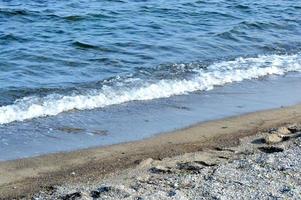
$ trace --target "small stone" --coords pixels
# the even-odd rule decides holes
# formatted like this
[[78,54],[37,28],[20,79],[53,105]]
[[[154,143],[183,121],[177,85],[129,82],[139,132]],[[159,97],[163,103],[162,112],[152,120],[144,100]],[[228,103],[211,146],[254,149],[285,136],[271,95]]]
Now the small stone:
[[177,193],[173,190],[172,190],[168,192],[168,196],[171,197],[175,196],[176,194]]
[[81,193],[82,197],[81,195],[81,200],[92,200],[93,198],[88,194],[90,193],[83,192]]
[[162,166],[155,166],[157,167],[152,167],[150,170],[150,172],[155,173],[171,173],[171,172],[170,168]]
[[301,125],[299,124],[292,124],[288,126],[287,129],[292,133],[294,133],[301,132]]
[[212,166],[216,166],[217,164],[217,160],[213,161],[215,160],[208,160],[206,161],[195,161],[195,163],[200,164],[207,167]]
[[266,143],[268,144],[272,144],[281,142],[283,140],[282,136],[281,138],[278,134],[272,133],[274,134],[270,134],[268,135],[264,138]]
[[291,188],[289,186],[285,186],[279,191],[282,193],[287,193],[291,191]]
[[272,154],[270,153],[274,153],[283,152],[284,150],[283,148],[271,146],[266,146],[268,147],[258,147],[259,150],[265,153]]
[[73,192],[75,193],[68,194],[60,198],[63,200],[76,200],[81,198],[82,196],[83,195],[79,192]]
[[126,198],[130,196],[130,193],[134,192],[134,190],[130,190],[126,189],[123,185],[109,186],[104,185],[90,192],[90,196],[94,198],[99,198],[104,195],[108,196],[115,195],[119,196],[123,198]]
[[280,127],[276,129],[276,132],[280,134],[286,135],[291,134],[291,131],[286,127]]
[[99,188],[98,187],[98,191],[101,193],[108,192],[112,190],[112,187],[110,186],[103,186]]
[[90,193],[90,196],[94,198],[98,198],[100,197],[101,193],[105,193],[110,191],[112,188],[113,187],[107,186],[102,186],[96,190],[92,190]]
[[100,192],[96,190],[92,190],[90,193],[90,196],[93,198],[99,198],[100,196]]
[[179,163],[177,164],[177,168],[181,170],[195,171],[199,171],[204,168],[204,166],[198,163],[194,162],[186,162],[184,163]]

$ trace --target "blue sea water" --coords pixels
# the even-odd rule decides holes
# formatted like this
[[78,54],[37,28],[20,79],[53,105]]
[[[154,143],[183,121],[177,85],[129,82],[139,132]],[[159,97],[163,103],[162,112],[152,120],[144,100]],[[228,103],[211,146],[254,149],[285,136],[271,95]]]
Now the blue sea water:
[[[98,93],[104,86],[111,86],[113,91],[121,87],[125,90],[136,87],[137,91],[148,83],[156,83],[162,80],[188,80],[201,68],[205,68],[213,62],[225,61],[241,57],[255,57],[262,54],[269,55],[296,54],[301,48],[301,1],[285,1],[281,0],[271,1],[251,1],[247,0],[227,1],[218,0],[212,1],[191,0],[171,1],[161,1],[157,0],[147,1],[106,0],[102,1],[94,0],[71,1],[1,0],[0,5],[0,103],[1,107],[0,118],[5,114],[3,108],[25,97],[43,97],[54,94],[63,96],[86,95]],[[82,105],[75,105],[70,108],[63,109],[57,113],[79,107],[83,109],[90,107]],[[32,105],[33,101],[21,106],[20,111],[28,104]],[[42,112],[36,116],[47,115],[50,113]],[[11,120],[18,120],[17,116],[12,116]],[[53,101],[63,97],[53,97]],[[296,62],[300,63],[300,55]],[[94,107],[104,106],[100,104]]]
[[[72,0],[68,1],[46,0],[0,0],[0,127],[0,133],[12,123],[29,123],[37,118],[55,116],[71,112],[84,112],[88,110],[105,109],[112,105],[119,105],[129,102],[151,101],[156,99],[169,98],[179,95],[191,95],[196,92],[207,91],[233,84],[275,76],[283,77],[289,73],[301,73],[301,1],[277,0],[273,1],[261,0],[254,1],[246,0],[214,0],[210,1],[196,0],[163,1],[159,0],[144,1],[140,0]],[[23,127],[22,130],[30,130]]]

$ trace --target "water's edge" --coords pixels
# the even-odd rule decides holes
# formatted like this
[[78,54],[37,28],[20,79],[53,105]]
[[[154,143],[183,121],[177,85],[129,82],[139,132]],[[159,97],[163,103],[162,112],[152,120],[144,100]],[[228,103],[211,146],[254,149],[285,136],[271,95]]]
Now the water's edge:
[[1,153],[0,160],[7,160],[28,157],[57,152],[70,151],[99,146],[103,146],[145,139],[161,133],[169,132],[196,124],[201,122],[210,121],[257,111],[277,108],[294,105],[301,102],[301,73],[290,73],[284,76],[273,76],[258,80],[251,80],[227,85],[209,91],[197,92],[186,95],[175,96],[171,98],[137,102],[131,102],[100,109],[62,113],[56,116],[35,119],[22,122],[16,122],[2,126],[1,129],[0,139],[1,143],[0,148]]

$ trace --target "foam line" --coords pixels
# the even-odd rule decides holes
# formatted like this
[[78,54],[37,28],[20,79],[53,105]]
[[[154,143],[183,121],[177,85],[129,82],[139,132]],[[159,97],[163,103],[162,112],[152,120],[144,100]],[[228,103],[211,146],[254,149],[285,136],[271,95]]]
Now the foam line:
[[[270,75],[281,75],[292,71],[301,72],[301,54],[296,54],[292,55],[267,55],[250,58],[238,58],[232,61],[225,61],[214,63],[208,66],[206,70],[197,68],[194,77],[171,80],[167,79],[158,80],[156,83],[149,83],[146,79],[144,84],[136,87],[128,86],[121,87],[107,86],[103,85],[102,89],[87,91],[83,94],[79,95],[68,95],[50,94],[44,97],[31,96],[16,100],[13,104],[0,107],[0,124],[6,124],[15,121],[21,121],[38,117],[53,116],[60,113],[76,109],[81,110],[99,108],[131,101],[151,100],[152,99],[165,98],[176,95],[181,95],[200,90],[210,90],[217,86],[222,86],[234,82],[241,82],[239,81],[254,79]],[[118,85],[123,85],[119,83]]]

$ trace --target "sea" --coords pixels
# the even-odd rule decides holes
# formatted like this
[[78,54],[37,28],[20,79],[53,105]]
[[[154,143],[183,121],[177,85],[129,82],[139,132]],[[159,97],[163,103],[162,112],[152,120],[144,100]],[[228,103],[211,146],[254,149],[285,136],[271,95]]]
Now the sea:
[[279,0],[209,0],[88,0],[0,0],[0,160],[9,160],[46,154],[114,144],[144,139],[159,134],[172,131],[198,123],[246,113],[292,105],[301,102],[301,1]]

